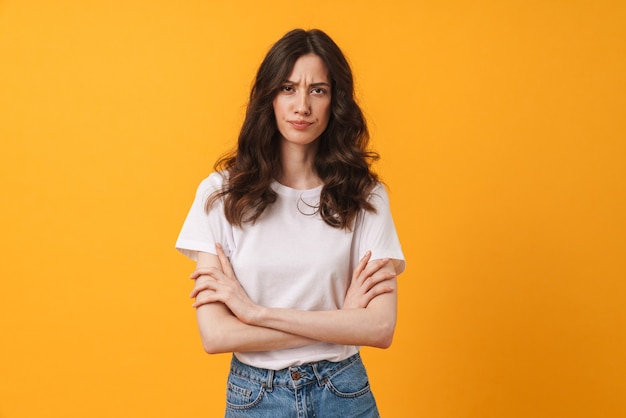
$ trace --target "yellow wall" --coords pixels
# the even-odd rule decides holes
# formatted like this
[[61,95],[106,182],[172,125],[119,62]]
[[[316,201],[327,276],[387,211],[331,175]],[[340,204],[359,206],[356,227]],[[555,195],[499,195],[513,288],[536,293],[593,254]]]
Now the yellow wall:
[[210,417],[221,416],[228,355],[208,356],[202,352],[188,295],[193,264],[174,251],[173,244],[199,181],[210,172],[214,160],[234,141],[253,74],[270,44],[292,27],[321,27],[342,46],[354,66],[360,98],[371,124],[375,147],[384,157],[378,168],[391,190],[392,205],[409,266],[401,280],[399,324],[391,350],[363,350],[383,416],[443,418],[476,417],[626,417],[626,4],[622,1],[525,1],[521,0],[340,2],[244,1],[22,1],[0,1],[0,227],[2,242],[0,269],[0,417]]

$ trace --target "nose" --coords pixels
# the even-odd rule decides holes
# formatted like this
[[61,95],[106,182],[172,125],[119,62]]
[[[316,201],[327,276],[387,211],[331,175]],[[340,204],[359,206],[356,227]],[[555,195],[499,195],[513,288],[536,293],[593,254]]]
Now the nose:
[[310,114],[310,108],[309,95],[305,92],[299,92],[301,93],[297,95],[297,100],[295,108],[295,111],[297,114],[306,115]]

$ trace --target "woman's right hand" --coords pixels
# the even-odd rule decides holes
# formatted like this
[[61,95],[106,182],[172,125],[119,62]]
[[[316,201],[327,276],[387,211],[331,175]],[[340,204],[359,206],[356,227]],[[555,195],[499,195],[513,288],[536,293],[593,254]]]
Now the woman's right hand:
[[390,259],[380,259],[369,262],[372,253],[368,250],[353,272],[351,283],[346,295],[342,309],[353,309],[366,308],[369,303],[376,297],[382,294],[393,292],[394,288],[384,283],[396,277],[395,269],[393,267],[389,268],[384,268],[390,263]]

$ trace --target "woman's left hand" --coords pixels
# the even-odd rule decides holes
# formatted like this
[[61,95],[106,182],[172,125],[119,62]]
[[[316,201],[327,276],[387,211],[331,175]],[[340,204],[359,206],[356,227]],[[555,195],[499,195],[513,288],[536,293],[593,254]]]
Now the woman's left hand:
[[220,262],[221,270],[216,268],[199,268],[189,277],[195,280],[195,285],[190,297],[196,298],[195,302],[192,306],[196,308],[203,305],[218,302],[224,303],[231,311],[235,316],[245,323],[249,323],[255,312],[258,307],[249,297],[244,290],[235,275],[229,260],[222,249],[221,245],[216,244],[217,255]]
[[373,299],[380,295],[393,292],[395,286],[390,286],[389,282],[396,277],[395,269],[391,266],[389,258],[376,260],[370,262],[371,255],[371,251],[367,251],[353,272],[351,283],[347,291],[342,309],[351,309],[366,308]]

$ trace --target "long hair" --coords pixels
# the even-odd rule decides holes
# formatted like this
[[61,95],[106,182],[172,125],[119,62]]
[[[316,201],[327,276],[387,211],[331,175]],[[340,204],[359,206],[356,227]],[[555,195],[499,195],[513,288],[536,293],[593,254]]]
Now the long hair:
[[286,34],[272,46],[259,68],[251,91],[244,121],[239,135],[236,149],[216,162],[214,169],[227,171],[227,180],[222,190],[215,193],[207,200],[206,207],[207,211],[217,199],[224,196],[224,212],[229,223],[241,227],[243,223],[256,221],[266,208],[276,201],[277,196],[271,187],[272,181],[279,177],[281,171],[280,150],[280,139],[272,102],[289,76],[298,58],[311,53],[319,56],[326,65],[331,83],[331,108],[328,126],[317,140],[319,144],[314,163],[317,174],[323,183],[318,210],[323,220],[332,227],[350,229],[359,210],[375,211],[374,207],[368,202],[368,195],[379,179],[371,168],[371,163],[379,158],[378,154],[368,150],[369,134],[363,114],[355,100],[353,76],[348,62],[339,48],[331,38],[320,30],[309,30],[295,29]]

